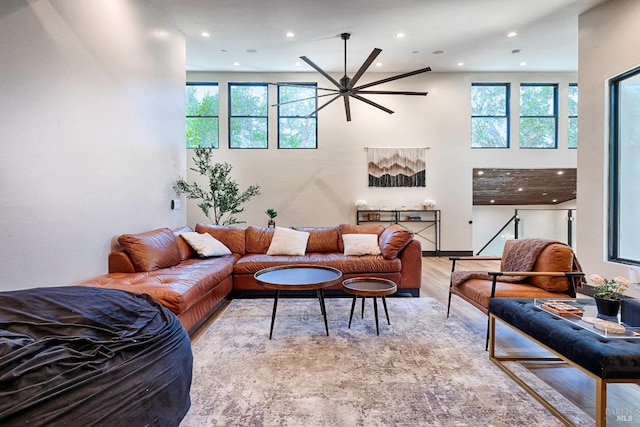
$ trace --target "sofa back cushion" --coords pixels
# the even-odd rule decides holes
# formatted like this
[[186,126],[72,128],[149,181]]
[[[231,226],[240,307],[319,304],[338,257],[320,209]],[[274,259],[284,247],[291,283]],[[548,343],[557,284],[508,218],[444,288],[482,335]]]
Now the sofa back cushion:
[[414,232],[398,224],[393,224],[386,228],[379,237],[379,244],[382,255],[385,259],[393,259],[397,257],[400,251],[414,238]]
[[274,235],[275,228],[268,228],[252,226],[247,226],[245,237],[246,239],[246,253],[253,253],[266,254]]
[[[367,224],[359,225],[345,224],[341,224],[340,229],[341,235],[348,234],[376,234],[380,236],[384,230],[384,226],[380,224]],[[344,252],[344,243],[341,237],[339,240],[339,252]]]
[[147,232],[136,234],[124,234],[118,237],[118,242],[131,258],[137,271],[142,272],[151,271],[176,265],[181,262],[181,258],[176,239],[172,231],[167,228],[161,228]]
[[205,224],[198,223],[195,228],[195,231],[199,233],[207,233],[222,243],[233,253],[242,255],[246,252],[245,241],[245,229],[237,226]]
[[334,227],[292,227],[296,230],[310,233],[306,253],[336,253],[341,251],[339,246],[340,236],[340,228],[336,226]]
[[181,235],[182,233],[191,232],[193,231],[191,227],[186,226],[173,230],[173,231],[178,247],[180,255],[181,260],[184,260],[193,257],[194,252],[191,246],[185,240]]

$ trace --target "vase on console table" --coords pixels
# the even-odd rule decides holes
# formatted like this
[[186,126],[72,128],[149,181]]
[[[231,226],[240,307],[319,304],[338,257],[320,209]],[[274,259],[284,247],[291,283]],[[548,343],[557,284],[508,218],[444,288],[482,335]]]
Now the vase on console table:
[[594,296],[598,312],[599,313],[606,316],[617,316],[621,303],[621,299],[609,299],[596,297]]

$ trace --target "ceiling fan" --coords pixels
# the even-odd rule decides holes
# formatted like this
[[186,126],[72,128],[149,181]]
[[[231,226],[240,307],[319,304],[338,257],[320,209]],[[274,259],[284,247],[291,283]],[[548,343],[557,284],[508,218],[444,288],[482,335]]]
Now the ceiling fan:
[[396,91],[372,90],[364,90],[366,89],[381,84],[423,73],[431,71],[431,67],[428,67],[386,78],[358,86],[355,85],[382,51],[381,49],[375,48],[353,77],[351,78],[347,76],[347,41],[350,37],[351,33],[343,33],[340,35],[344,43],[344,75],[339,82],[332,77],[313,62],[305,56],[299,57],[335,85],[337,89],[331,88],[316,88],[319,90],[328,91],[329,93],[314,96],[314,97],[285,102],[275,105],[281,105],[311,99],[329,96],[334,96],[308,115],[311,116],[331,103],[342,97],[344,102],[346,118],[347,121],[351,121],[350,97],[368,104],[391,114],[393,111],[362,96],[367,94],[382,95],[409,95],[426,96],[428,92]]

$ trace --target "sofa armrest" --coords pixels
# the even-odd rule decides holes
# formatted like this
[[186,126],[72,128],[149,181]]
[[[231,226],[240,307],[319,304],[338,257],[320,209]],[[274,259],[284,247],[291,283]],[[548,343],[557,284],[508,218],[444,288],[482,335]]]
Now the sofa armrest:
[[422,253],[420,241],[414,239],[409,242],[398,255],[402,265],[401,269],[402,287],[409,288],[420,288],[422,280]]
[[108,273],[132,273],[136,272],[134,265],[131,259],[125,251],[121,250],[114,250],[109,254],[108,261]]

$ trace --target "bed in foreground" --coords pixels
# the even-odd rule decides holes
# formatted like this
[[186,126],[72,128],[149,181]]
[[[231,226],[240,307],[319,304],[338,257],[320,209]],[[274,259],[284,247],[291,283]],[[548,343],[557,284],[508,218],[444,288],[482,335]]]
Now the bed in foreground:
[[177,426],[190,408],[190,390],[193,360],[189,338],[175,315],[148,296],[116,290],[85,287],[62,287],[38,288],[0,293],[0,425],[50,426],[55,425],[96,425],[127,426],[138,425]]

